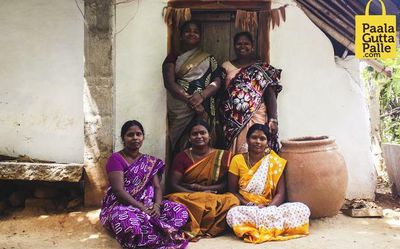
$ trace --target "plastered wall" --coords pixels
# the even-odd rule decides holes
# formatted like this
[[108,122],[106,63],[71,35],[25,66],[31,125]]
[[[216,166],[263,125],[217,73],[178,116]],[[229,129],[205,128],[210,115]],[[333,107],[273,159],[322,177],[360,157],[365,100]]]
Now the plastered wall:
[[51,1],[41,0],[20,0],[18,1],[1,1],[0,16],[0,45],[1,49],[0,64],[0,154],[11,156],[26,155],[33,158],[59,162],[83,162],[83,109],[82,105],[83,93],[83,18],[80,14],[74,1],[66,0]]
[[359,76],[359,61],[352,56],[344,60],[339,58],[335,59],[332,45],[328,39],[308,18],[299,8],[291,5],[286,8],[287,21],[278,28],[273,30],[271,34],[271,64],[283,69],[282,78],[283,91],[278,100],[278,104],[280,127],[280,135],[281,139],[312,135],[327,135],[335,137],[338,145],[345,159],[348,168],[349,178],[347,194],[347,198],[373,198],[376,181],[376,175],[371,152],[370,126],[368,108],[364,95],[363,85]]

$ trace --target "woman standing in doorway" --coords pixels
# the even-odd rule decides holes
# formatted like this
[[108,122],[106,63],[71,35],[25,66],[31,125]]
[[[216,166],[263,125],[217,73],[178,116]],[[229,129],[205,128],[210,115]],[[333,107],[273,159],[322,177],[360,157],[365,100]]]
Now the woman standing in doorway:
[[225,147],[230,149],[233,153],[243,153],[247,152],[246,134],[250,126],[256,123],[266,124],[269,128],[271,136],[269,139],[269,146],[276,151],[280,148],[277,139],[278,128],[277,109],[277,96],[282,88],[278,81],[282,70],[277,69],[266,63],[257,61],[254,55],[254,44],[252,36],[249,32],[241,32],[234,35],[234,47],[236,59],[224,62],[222,65],[226,72],[225,83],[226,87],[220,108],[221,120],[225,142]]
[[188,131],[187,126],[194,118],[199,117],[207,121],[211,128],[211,137],[215,140],[216,112],[216,101],[214,97],[221,85],[220,72],[217,62],[213,56],[201,50],[199,46],[201,39],[201,25],[194,21],[188,21],[182,24],[180,29],[181,49],[182,53],[178,55],[174,54],[169,54],[163,64],[163,70],[164,84],[167,90],[167,101],[169,136],[171,147],[174,154],[187,148]]

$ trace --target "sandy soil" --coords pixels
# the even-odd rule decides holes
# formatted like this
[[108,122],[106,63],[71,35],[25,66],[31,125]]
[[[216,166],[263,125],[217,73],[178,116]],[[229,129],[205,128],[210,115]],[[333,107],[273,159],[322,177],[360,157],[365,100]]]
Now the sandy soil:
[[[98,219],[99,210],[86,210],[57,214],[48,214],[39,210],[23,210],[14,212],[0,219],[0,249],[64,248],[68,249],[91,248],[120,248],[113,238],[100,226]],[[210,249],[225,248],[238,248],[242,249],[249,248],[259,248],[278,247],[282,249],[289,248],[306,248],[310,249],[317,248],[355,248],[366,249],[389,248],[400,249],[400,210],[384,209],[385,218],[351,218],[340,214],[334,217],[311,221],[310,235],[304,238],[281,242],[272,242],[259,245],[254,245],[243,242],[230,233],[213,239],[205,239],[189,245],[189,249],[204,248]]]

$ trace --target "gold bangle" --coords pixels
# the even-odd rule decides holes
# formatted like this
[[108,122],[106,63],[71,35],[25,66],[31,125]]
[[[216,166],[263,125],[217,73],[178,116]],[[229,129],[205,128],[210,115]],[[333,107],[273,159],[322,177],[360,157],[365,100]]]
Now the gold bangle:
[[160,204],[158,203],[154,203],[153,206],[155,206],[159,208],[160,208]]

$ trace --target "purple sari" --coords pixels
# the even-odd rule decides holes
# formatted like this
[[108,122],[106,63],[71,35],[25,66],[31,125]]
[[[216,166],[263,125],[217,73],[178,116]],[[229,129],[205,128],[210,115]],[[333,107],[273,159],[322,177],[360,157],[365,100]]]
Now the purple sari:
[[[135,207],[119,203],[110,186],[103,200],[103,204],[100,216],[100,220],[104,227],[110,231],[116,238],[123,248],[158,248],[160,249],[185,248],[188,242],[185,238],[181,229],[186,223],[189,217],[186,207],[180,204],[166,200],[161,203],[160,208],[160,218],[154,218]],[[125,189],[135,200],[144,203],[145,206],[151,206],[154,202],[155,196],[154,189],[152,185],[152,179],[155,174],[161,174],[165,165],[163,161],[152,156],[147,155],[143,155],[133,163],[129,165],[123,157],[118,153],[113,153],[109,159],[107,165],[107,171],[123,170],[124,176],[124,185]]]

